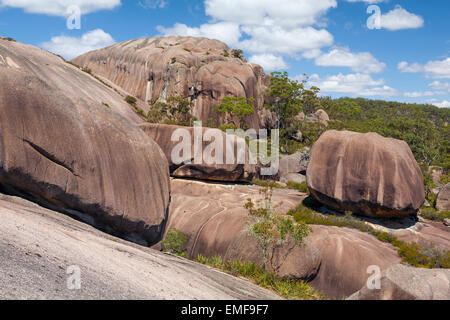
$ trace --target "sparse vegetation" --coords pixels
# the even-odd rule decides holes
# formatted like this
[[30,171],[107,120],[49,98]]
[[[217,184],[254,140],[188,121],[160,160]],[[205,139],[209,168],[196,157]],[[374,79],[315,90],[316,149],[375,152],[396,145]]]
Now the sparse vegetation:
[[289,181],[287,183],[287,188],[299,191],[299,192],[304,193],[310,194],[309,189],[306,182],[298,183],[299,182]]
[[192,126],[194,121],[197,119],[192,114],[193,103],[189,98],[185,98],[181,96],[169,97],[166,102],[159,101],[155,101],[150,103],[150,110],[146,116],[147,121],[151,123],[161,123],[178,125],[187,126]]
[[135,97],[128,95],[125,97],[125,101],[129,104],[134,107],[136,107],[137,99]]
[[239,49],[232,49],[231,54],[233,57],[241,60],[244,60],[244,54],[243,50]]
[[222,103],[216,106],[214,110],[225,117],[225,125],[230,125],[226,127],[221,127],[221,129],[244,129],[248,128],[245,122],[246,117],[254,114],[255,112],[251,104],[255,102],[255,98],[235,97],[226,96],[222,99]]
[[289,237],[296,246],[304,246],[304,240],[312,230],[311,228],[301,221],[297,221],[285,215],[277,213],[277,209],[279,205],[274,205],[272,201],[273,189],[271,185],[260,190],[262,198],[255,203],[249,198],[244,207],[248,210],[251,220],[248,226],[248,233],[255,238],[259,247],[262,251],[263,257],[263,269],[265,269],[271,255],[276,245],[281,245],[289,241]]
[[14,42],[18,42],[16,40],[10,37],[1,37],[0,35],[0,39],[3,40]]
[[91,75],[92,75],[92,70],[90,68],[86,67],[82,67],[81,69],[82,71],[87,73]]
[[271,290],[284,298],[294,300],[325,300],[326,296],[320,293],[310,286],[307,282],[298,280],[292,280],[282,279],[273,274],[269,273],[257,265],[251,262],[244,262],[238,261],[224,262],[220,256],[216,256],[209,258],[199,255],[197,259],[198,262],[216,268],[233,275],[243,277],[264,288]]
[[222,55],[225,57],[229,57],[230,55],[228,51],[229,50],[224,50]]
[[317,211],[322,205],[310,196],[294,209],[289,211],[288,214],[293,216],[296,220],[311,225],[322,225],[344,227],[356,229],[362,232],[368,233],[374,236],[379,240],[391,244],[397,248],[397,252],[404,262],[416,267],[427,268],[450,268],[450,251],[448,251],[432,247],[415,244],[411,244],[400,240],[391,234],[385,232],[381,232],[374,229],[362,220],[358,218],[350,213],[343,215],[323,214]]
[[440,212],[435,209],[431,207],[429,208],[422,208],[420,211],[420,215],[424,218],[435,221],[443,222],[446,219],[450,219],[450,211],[446,211]]
[[180,231],[174,228],[169,230],[164,240],[162,241],[163,251],[167,252],[183,257],[187,258],[187,252],[185,249],[186,242],[188,241],[188,237],[185,235]]

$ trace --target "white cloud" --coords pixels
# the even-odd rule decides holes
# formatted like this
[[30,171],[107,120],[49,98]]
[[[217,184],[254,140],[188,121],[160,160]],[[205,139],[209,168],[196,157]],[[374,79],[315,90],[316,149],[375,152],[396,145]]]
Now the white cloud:
[[431,83],[427,86],[429,87],[436,90],[442,90],[447,92],[450,93],[450,83],[447,82],[445,83],[439,81],[435,81]]
[[336,75],[332,75],[322,79],[316,74],[310,77],[308,84],[319,87],[323,93],[341,93],[353,96],[396,96],[401,95],[399,91],[384,84],[384,80],[381,79],[377,80],[373,79],[369,74],[358,73],[352,74],[347,74],[345,75],[340,73]]
[[121,0],[0,0],[0,7],[9,7],[23,9],[25,12],[30,13],[44,14],[64,17],[68,16],[68,8],[74,5],[79,6],[82,14],[86,14],[102,10],[109,10],[113,9],[121,4]]
[[435,99],[431,99],[433,100],[429,100],[428,103],[432,104],[440,108],[450,108],[450,101],[447,100],[439,101]]
[[433,96],[437,94],[436,92],[432,91],[423,91],[417,92],[417,91],[415,92],[405,92],[404,95],[405,97],[412,98],[416,98],[429,96]]
[[50,41],[40,44],[41,47],[59,55],[63,56],[65,59],[70,60],[84,53],[94,50],[100,49],[114,44],[115,42],[111,35],[107,33],[100,29],[94,30],[83,34],[80,38],[74,37],[62,36],[52,37]]
[[177,23],[171,28],[165,28],[162,26],[158,26],[157,29],[159,32],[166,36],[173,35],[186,36],[199,37],[203,37],[220,40],[232,46],[238,44],[241,36],[241,32],[238,24],[230,22],[221,22],[213,24],[204,24],[199,27],[190,27],[184,24]]
[[332,35],[326,30],[318,30],[311,27],[288,29],[273,25],[271,26],[244,26],[242,29],[246,34],[251,36],[251,38],[243,41],[239,45],[246,50],[253,53],[277,53],[293,55],[300,51],[307,51],[316,50],[321,47],[328,46],[332,44],[334,40]]
[[417,63],[409,64],[405,61],[403,61],[398,64],[398,68],[401,72],[408,73],[414,73],[421,72],[424,70],[423,66]]
[[400,6],[398,4],[395,9],[392,10],[385,14],[381,14],[381,27],[388,30],[393,31],[405,29],[411,29],[420,28],[424,26],[424,21],[422,17],[409,12]]
[[367,52],[357,53],[353,53],[347,48],[339,47],[335,47],[327,53],[317,57],[315,61],[316,65],[320,66],[331,67],[331,66],[338,67],[347,67],[352,69],[352,71],[360,73],[379,73],[383,71],[386,66],[385,63],[380,62],[369,53]]
[[274,54],[262,54],[260,55],[256,55],[252,56],[249,60],[249,62],[253,63],[258,64],[263,67],[266,71],[272,71],[277,70],[284,69],[288,68],[288,66],[282,57],[273,55]]
[[275,65],[282,66],[286,64],[280,60],[281,55],[314,58],[321,54],[321,48],[332,45],[334,41],[333,37],[327,30],[323,29],[324,21],[324,15],[329,9],[337,7],[337,0],[282,0],[278,1],[268,0],[204,0],[206,14],[212,18],[210,22],[197,27],[191,27],[184,24],[176,24],[172,27],[168,28],[160,26],[157,28],[163,35],[202,36],[221,40],[230,46],[241,48],[260,60],[264,59],[267,65]]
[[401,72],[412,73],[424,72],[427,77],[434,78],[450,78],[450,57],[440,61],[430,61],[423,65],[417,63],[409,64],[405,61],[398,63],[398,68]]
[[329,9],[337,7],[337,0],[282,0],[278,1],[268,0],[205,0],[205,6],[206,14],[218,20],[230,21],[245,25],[260,25],[265,21],[269,20],[273,21],[276,25],[284,27],[293,27],[311,25],[318,22],[319,18],[323,16]]

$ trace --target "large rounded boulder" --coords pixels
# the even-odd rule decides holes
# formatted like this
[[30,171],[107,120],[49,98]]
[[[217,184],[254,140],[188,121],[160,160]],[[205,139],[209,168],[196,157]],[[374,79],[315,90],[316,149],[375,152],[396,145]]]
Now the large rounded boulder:
[[[76,58],[72,61],[81,66],[90,68],[95,74],[106,78],[138,98],[146,102],[163,101],[172,96],[190,97],[194,103],[193,112],[196,117],[206,123],[212,118],[222,124],[225,122],[214,111],[214,107],[221,103],[221,99],[226,96],[255,98],[254,109],[258,112],[263,109],[264,101],[263,93],[270,80],[270,76],[266,74],[261,66],[247,62],[245,58],[234,52],[223,42],[216,40],[204,38],[172,36],[132,40],[116,44],[110,47],[90,52]],[[260,116],[256,113],[245,120],[250,127],[257,129],[261,124]]]
[[[255,159],[250,152],[245,140],[238,136],[225,133],[218,129],[202,127],[195,128],[174,125],[156,124],[147,123],[140,125],[141,129],[161,147],[169,163],[171,175],[178,178],[190,178],[204,180],[210,180],[226,182],[250,182],[257,174],[257,167]],[[172,159],[174,153],[178,159]],[[196,161],[196,154],[200,161]]]
[[53,208],[79,216],[96,226],[126,238],[148,244],[159,241],[165,226],[170,196],[169,169],[163,151],[133,122],[139,122],[138,118],[118,94],[87,73],[80,70],[53,54],[28,45],[0,40],[0,187],[2,191],[21,195]]
[[395,217],[416,214],[424,202],[425,196],[423,179],[421,171],[408,145],[403,141],[390,138],[385,138],[375,133],[368,133],[364,134],[347,131],[339,131],[331,130],[322,135],[312,148],[310,162],[307,169],[307,184],[312,194],[317,200],[330,207],[340,211],[350,211],[372,217]]
[[446,185],[442,187],[437,197],[436,202],[436,208],[441,211],[450,211],[450,183],[447,183]]

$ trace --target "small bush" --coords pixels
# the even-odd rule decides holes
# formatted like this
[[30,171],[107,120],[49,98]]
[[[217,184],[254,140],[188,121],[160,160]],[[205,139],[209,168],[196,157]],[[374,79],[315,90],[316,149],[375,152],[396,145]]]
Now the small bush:
[[278,183],[274,181],[257,179],[256,178],[251,181],[252,184],[262,187],[270,187],[279,189],[283,189],[284,187],[279,184]]
[[107,106],[105,107],[110,108],[110,105],[108,103],[102,102],[102,105]]
[[420,213],[423,218],[435,221],[444,222],[445,219],[450,219],[450,211],[448,211],[440,212],[433,208],[422,208],[420,211]]
[[90,68],[86,67],[82,67],[81,71],[82,69],[82,71],[87,73],[91,75],[92,75],[92,70]]
[[129,104],[133,106],[136,106],[137,100],[135,97],[128,95],[127,97],[126,95],[125,101]]
[[287,183],[287,187],[290,189],[296,190],[300,192],[310,194],[310,192],[306,182],[298,183],[299,182],[288,181]]
[[187,252],[184,248],[185,245],[189,238],[180,231],[176,229],[170,229],[167,234],[165,238],[162,242],[163,247],[165,252],[167,252],[178,255],[178,256],[187,257]]
[[14,42],[18,42],[16,40],[10,37],[5,37],[7,38],[1,37],[0,38],[2,40],[4,40]]

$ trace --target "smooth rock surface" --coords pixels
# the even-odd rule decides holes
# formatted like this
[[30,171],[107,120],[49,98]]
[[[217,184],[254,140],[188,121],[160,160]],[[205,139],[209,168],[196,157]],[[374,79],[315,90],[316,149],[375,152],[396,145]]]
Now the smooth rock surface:
[[442,187],[436,199],[436,208],[440,211],[450,211],[450,183],[447,183],[446,185]]
[[313,225],[313,233],[308,237],[308,241],[318,248],[321,253],[321,264],[320,269],[316,277],[312,280],[311,285],[331,298],[341,299],[352,294],[365,285],[372,273],[368,273],[368,267],[374,265],[378,266],[382,272],[394,264],[400,263],[401,259],[397,254],[395,249],[392,245],[381,242],[373,236],[353,229],[331,226]]
[[425,196],[422,173],[408,145],[403,141],[383,137],[375,133],[362,134],[348,131],[339,131],[331,130],[324,133],[314,145],[311,150],[311,157],[307,171],[307,181],[309,189],[317,200],[336,210],[349,211],[373,217],[390,217],[415,215],[424,202]]
[[[197,143],[201,148],[201,163],[195,163],[195,155],[196,151],[195,146],[196,133],[194,127],[185,127],[172,125],[156,124],[142,124],[140,128],[161,147],[168,161],[172,176],[180,178],[192,178],[204,180],[211,180],[227,182],[250,182],[257,174],[257,168],[256,161],[250,161],[253,159],[245,140],[236,136],[227,134],[218,129],[206,128],[198,128],[198,133],[201,134],[201,143]],[[172,136],[178,130],[183,130],[187,133],[186,141],[182,137],[180,140],[172,141]],[[187,141],[190,155],[183,154],[177,146]],[[224,164],[217,164],[215,151],[208,149],[208,145],[212,147],[215,143],[218,151],[224,153],[217,159]],[[182,157],[182,164],[177,164],[173,162],[172,155],[173,150],[178,150],[175,155]],[[245,163],[241,164],[238,163],[238,150],[243,150],[245,153]],[[233,164],[225,164],[228,157],[229,149]],[[211,135],[211,141],[206,141],[206,133]],[[216,137],[221,137],[217,142]]]
[[170,193],[168,164],[162,151],[137,125],[139,118],[115,91],[58,57],[48,52],[25,44],[0,40],[0,187],[9,193],[23,195],[59,210],[80,212],[87,221],[110,232],[145,243],[152,244],[160,240],[167,216]]
[[450,270],[444,269],[428,269],[416,268],[397,264],[384,271],[381,277],[380,289],[368,289],[366,285],[359,291],[350,296],[348,300],[450,300]]
[[[188,260],[166,254],[113,237],[65,215],[49,210],[19,198],[0,195],[0,255],[0,299],[75,300],[129,300],[153,299],[228,300],[257,300],[280,299],[276,294],[243,280]],[[79,266],[81,273],[81,290],[69,290],[67,286],[69,275],[67,271],[69,266]]]
[[[188,237],[186,248],[190,257],[195,259],[199,254],[209,257],[219,255],[226,261],[234,260],[251,261],[261,265],[263,261],[262,251],[257,246],[255,239],[249,236],[246,230],[249,219],[248,212],[244,207],[248,197],[256,201],[261,198],[259,192],[260,188],[255,186],[214,184],[188,180],[172,179],[172,200],[167,231],[175,227]],[[288,278],[308,279],[313,277],[318,271],[320,264],[320,252],[309,242],[304,248],[294,247],[289,243],[275,249],[274,254],[271,258],[273,265],[268,267],[269,270],[275,269],[282,276]],[[297,205],[306,195],[290,190],[274,189],[273,200],[275,204],[282,202],[279,212],[286,212]]]

